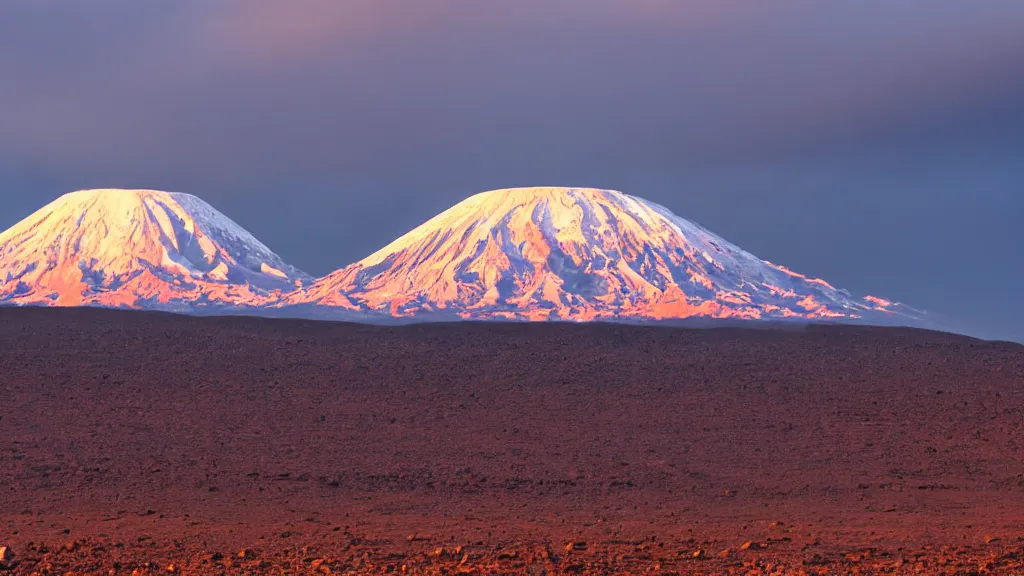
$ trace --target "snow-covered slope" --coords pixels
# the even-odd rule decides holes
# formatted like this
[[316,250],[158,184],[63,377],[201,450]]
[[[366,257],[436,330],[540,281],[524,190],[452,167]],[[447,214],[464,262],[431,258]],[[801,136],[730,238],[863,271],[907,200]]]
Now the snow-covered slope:
[[918,313],[899,304],[873,297],[857,298],[826,283],[760,259],[658,205],[614,191],[561,188],[527,188],[484,192],[461,202],[363,260],[315,281],[286,263],[241,227],[193,195],[145,190],[90,190],[67,194],[0,234],[0,304],[75,306],[89,305],[202,313],[248,313],[378,322],[455,317],[472,319],[569,320],[617,319],[642,321],[691,318],[792,319],[910,323]]
[[309,280],[308,276],[284,263],[278,256],[241,227],[198,198],[185,194],[145,190],[103,189],[67,193],[0,235],[0,303],[70,306],[89,305],[187,311],[219,306],[262,307]]
[[490,191],[474,196],[445,211],[367,258],[317,281],[286,299],[287,303],[387,312],[395,316],[416,316],[446,313],[477,319],[668,319],[698,317],[754,319],[791,319],[875,321],[913,312],[897,304],[875,297],[857,298],[824,282],[762,260],[659,205],[615,191],[561,188],[527,188]]

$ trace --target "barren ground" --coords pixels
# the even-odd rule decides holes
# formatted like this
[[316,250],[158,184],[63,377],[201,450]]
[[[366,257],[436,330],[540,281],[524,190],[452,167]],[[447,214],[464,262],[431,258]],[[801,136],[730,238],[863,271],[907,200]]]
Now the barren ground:
[[914,330],[855,327],[812,327],[805,330],[681,329],[605,325],[443,324],[390,327],[242,318],[196,318],[102,310],[0,309],[0,543],[17,553],[16,574],[113,573],[251,574],[368,572],[443,573],[825,573],[1024,574],[1024,347]]

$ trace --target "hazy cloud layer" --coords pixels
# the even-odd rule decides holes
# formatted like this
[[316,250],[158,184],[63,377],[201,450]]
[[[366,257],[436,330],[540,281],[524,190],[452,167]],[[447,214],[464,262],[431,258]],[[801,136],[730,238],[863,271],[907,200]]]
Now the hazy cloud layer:
[[39,0],[0,2],[0,226],[6,227],[66,189],[100,186],[152,187],[197,193],[233,217],[295,264],[317,274],[350,263],[474,191],[514,185],[559,184],[613,187],[657,201],[763,256],[862,292],[875,292],[946,313],[983,334],[1024,338],[1024,307],[1017,300],[1024,273],[1018,263],[1024,234],[1016,223],[1024,208],[1024,3],[1017,0],[860,0],[856,2],[701,0],[529,0],[514,2],[463,0],[243,0],[166,2]]

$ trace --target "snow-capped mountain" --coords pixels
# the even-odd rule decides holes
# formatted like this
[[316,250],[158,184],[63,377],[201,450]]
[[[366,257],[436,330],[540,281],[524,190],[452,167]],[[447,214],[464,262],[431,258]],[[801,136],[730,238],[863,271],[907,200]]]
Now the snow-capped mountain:
[[446,313],[472,319],[562,320],[715,318],[879,321],[912,310],[876,297],[857,298],[827,283],[760,259],[661,206],[617,191],[563,188],[521,188],[480,193],[443,212],[377,252],[288,296],[284,303],[327,306],[381,312],[404,318]]
[[307,275],[288,265],[244,229],[200,199],[187,194],[142,190],[103,189],[78,191],[64,195],[0,235],[0,303],[69,306],[88,305],[166,310],[193,311],[213,307],[262,307],[311,279]]
[[899,304],[873,297],[857,298],[826,283],[760,259],[661,206],[616,191],[564,188],[524,188],[487,192],[473,196],[437,216],[367,258],[315,281],[291,266],[238,225],[193,195],[145,190],[89,190],[67,194],[0,234],[0,304],[72,306],[85,305],[199,313],[243,311],[256,314],[384,322],[456,317],[471,319],[568,320],[620,319],[642,321],[692,318],[781,319],[912,323],[918,313]]

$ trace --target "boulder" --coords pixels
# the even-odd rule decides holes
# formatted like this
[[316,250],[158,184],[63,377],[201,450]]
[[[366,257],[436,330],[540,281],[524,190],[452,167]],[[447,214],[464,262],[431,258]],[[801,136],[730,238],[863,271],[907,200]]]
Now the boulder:
[[0,570],[6,570],[13,569],[17,563],[15,555],[10,547],[4,546],[0,546]]

